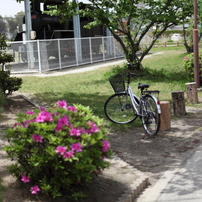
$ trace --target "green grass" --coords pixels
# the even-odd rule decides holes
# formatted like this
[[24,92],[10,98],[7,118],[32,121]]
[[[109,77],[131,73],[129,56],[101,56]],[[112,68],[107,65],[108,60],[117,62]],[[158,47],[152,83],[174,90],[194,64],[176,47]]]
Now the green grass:
[[[54,77],[45,77],[45,78],[30,76],[23,77],[23,85],[19,92],[32,93],[34,94],[40,102],[45,102],[52,105],[59,100],[66,100],[69,104],[80,103],[86,106],[90,106],[94,114],[102,118],[106,119],[104,114],[103,107],[105,102],[109,96],[113,94],[113,90],[108,81],[108,77],[120,71],[120,67],[107,66],[96,70],[82,73],[70,74]],[[160,90],[159,100],[167,100],[171,101],[171,92],[178,90],[185,90],[185,83],[188,82],[185,70],[182,65],[182,62],[185,52],[181,50],[164,51],[162,54],[153,55],[144,59],[143,64],[145,68],[145,72],[141,73],[141,77],[137,81],[131,82],[135,93],[139,93],[137,89],[138,82],[150,84],[152,90]],[[108,127],[118,129],[126,129],[134,126],[134,123],[127,125],[119,125],[110,123],[107,120]],[[140,121],[136,121],[137,125],[140,125]]]
[[2,179],[0,177],[0,202],[3,202],[3,195],[5,188],[2,184]]
[[167,51],[171,50],[174,51],[180,51],[181,50],[185,52],[186,51],[184,46],[170,46],[162,47],[164,46],[160,47],[153,47],[150,52],[151,53],[152,52]]

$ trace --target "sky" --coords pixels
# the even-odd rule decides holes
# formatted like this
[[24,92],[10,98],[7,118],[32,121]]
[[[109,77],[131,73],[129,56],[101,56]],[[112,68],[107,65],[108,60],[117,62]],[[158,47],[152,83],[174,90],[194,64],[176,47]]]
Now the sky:
[[24,11],[24,2],[22,1],[21,3],[17,3],[16,0],[0,0],[0,15],[3,17],[7,16],[8,17],[12,16],[13,18],[18,12],[23,11]]
[[[23,11],[24,13],[24,1],[20,2],[22,3],[17,3],[17,1],[15,0],[0,0],[0,15],[3,17],[7,16],[8,17],[12,16],[13,18],[18,12]],[[82,0],[83,3],[84,1],[84,3],[88,1],[84,0]]]

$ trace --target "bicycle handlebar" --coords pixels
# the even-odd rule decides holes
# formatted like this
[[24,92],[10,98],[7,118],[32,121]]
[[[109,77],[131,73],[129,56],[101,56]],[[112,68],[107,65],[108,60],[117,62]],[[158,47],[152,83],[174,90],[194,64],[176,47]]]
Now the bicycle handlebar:
[[133,78],[138,77],[140,77],[140,75],[133,73],[128,72],[129,68],[133,68],[135,66],[139,64],[137,63],[127,63],[127,76],[130,77],[135,77]]
[[138,63],[127,63],[128,68],[133,67],[139,65]]
[[134,77],[140,77],[140,75],[133,73],[127,73],[127,76],[132,77],[136,78]]

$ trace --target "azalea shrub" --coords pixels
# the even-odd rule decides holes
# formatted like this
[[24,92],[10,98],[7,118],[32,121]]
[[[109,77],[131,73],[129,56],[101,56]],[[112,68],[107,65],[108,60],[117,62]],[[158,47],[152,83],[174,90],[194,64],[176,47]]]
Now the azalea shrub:
[[[191,82],[195,81],[194,80],[194,54],[192,53],[187,55],[183,58],[183,65],[187,73],[188,79]],[[200,85],[202,85],[202,53],[199,53],[199,75]]]
[[5,131],[5,137],[9,139],[9,144],[3,148],[14,162],[8,169],[11,174],[17,177],[24,183],[30,183],[30,190],[31,194],[43,193],[55,197],[64,195],[74,196],[79,195],[74,188],[92,180],[92,177],[106,168],[109,167],[109,163],[105,159],[106,157],[110,157],[111,153],[110,145],[107,139],[107,131],[104,126],[102,119],[93,115],[89,108],[81,105],[68,106],[65,101],[58,101],[55,106],[48,108],[42,108],[18,114],[16,123],[10,128]]

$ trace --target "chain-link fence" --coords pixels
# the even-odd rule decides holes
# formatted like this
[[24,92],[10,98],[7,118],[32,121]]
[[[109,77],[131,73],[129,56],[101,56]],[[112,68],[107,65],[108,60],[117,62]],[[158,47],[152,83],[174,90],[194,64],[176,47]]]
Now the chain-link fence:
[[[15,62],[11,63],[11,73],[32,73],[37,72],[41,73],[47,71],[65,68],[103,61],[120,58],[124,56],[121,48],[118,42],[112,37],[93,37],[91,38],[62,39],[47,40],[43,40],[20,42],[9,42],[10,46],[8,52],[12,53],[15,58]],[[9,64],[5,66],[8,68]]]

